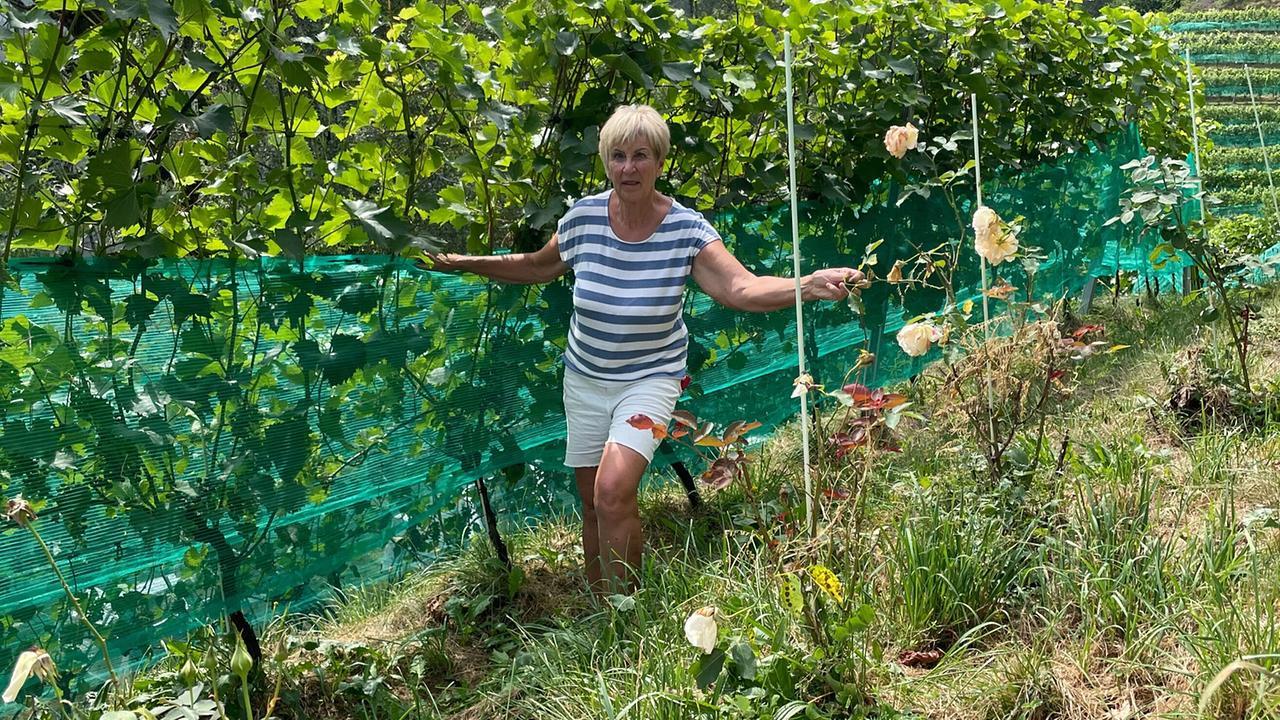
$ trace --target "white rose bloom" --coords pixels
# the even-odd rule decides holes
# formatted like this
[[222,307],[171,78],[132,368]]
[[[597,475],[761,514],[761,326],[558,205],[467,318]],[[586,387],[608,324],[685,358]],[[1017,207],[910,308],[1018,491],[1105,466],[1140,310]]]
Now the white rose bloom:
[[896,158],[900,159],[905,156],[906,152],[916,148],[918,139],[918,129],[909,123],[905,126],[891,126],[885,135],[884,142],[887,151]]
[[906,354],[912,357],[919,357],[925,355],[930,349],[932,343],[941,337],[940,331],[929,323],[910,323],[902,327],[897,334],[896,338],[899,345]]
[[1008,231],[1000,217],[990,207],[980,206],[973,216],[972,222],[975,235],[975,249],[978,254],[993,266],[998,265],[1014,256],[1018,249],[1017,237]]
[[685,636],[692,645],[699,648],[705,653],[709,654],[713,651],[717,638],[718,630],[715,618],[718,612],[715,607],[708,606],[698,609],[687,618],[684,625]]

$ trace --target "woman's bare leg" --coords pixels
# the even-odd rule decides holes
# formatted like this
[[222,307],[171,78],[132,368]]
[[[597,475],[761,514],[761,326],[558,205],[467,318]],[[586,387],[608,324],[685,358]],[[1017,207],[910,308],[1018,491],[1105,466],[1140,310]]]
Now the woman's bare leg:
[[644,456],[628,447],[614,443],[607,443],[600,464],[596,470],[594,480],[594,512],[598,525],[598,556],[604,569],[603,582],[615,592],[629,592],[635,589],[636,577],[642,558],[644,537],[638,510],[638,485],[648,463]]
[[574,469],[577,490],[582,502],[582,542],[584,562],[584,570],[590,589],[598,593],[604,592],[605,587],[602,581],[603,568],[600,559],[599,527],[595,504],[595,486],[598,467],[580,467]]

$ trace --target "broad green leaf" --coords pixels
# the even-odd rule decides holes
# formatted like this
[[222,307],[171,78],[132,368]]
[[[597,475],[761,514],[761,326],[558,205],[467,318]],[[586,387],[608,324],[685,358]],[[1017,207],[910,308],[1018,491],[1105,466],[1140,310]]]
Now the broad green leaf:
[[49,102],[45,106],[55,116],[74,126],[84,125],[88,122],[83,110],[86,104],[83,99],[68,95],[64,95]]
[[730,83],[742,90],[753,90],[756,86],[756,80],[749,70],[742,68],[731,68],[725,70],[724,75],[725,81]]
[[730,645],[729,654],[734,662],[734,667],[738,676],[745,680],[754,680],[756,676],[757,666],[756,656],[751,646],[745,642],[740,640]]
[[364,230],[369,239],[391,253],[398,253],[409,245],[413,238],[407,225],[396,216],[390,207],[380,207],[374,203],[364,200],[344,200],[343,203],[350,215],[351,220]]
[[687,81],[694,77],[695,66],[693,62],[689,61],[679,61],[677,62],[669,62],[663,64],[662,69],[664,76],[669,80],[676,83],[681,83]]
[[914,58],[908,56],[898,59],[890,59],[887,64],[892,70],[896,73],[914,76],[917,72],[917,66]]
[[722,672],[726,656],[725,652],[718,647],[713,649],[712,653],[700,656],[695,662],[690,671],[694,674],[697,687],[704,691],[715,682]]

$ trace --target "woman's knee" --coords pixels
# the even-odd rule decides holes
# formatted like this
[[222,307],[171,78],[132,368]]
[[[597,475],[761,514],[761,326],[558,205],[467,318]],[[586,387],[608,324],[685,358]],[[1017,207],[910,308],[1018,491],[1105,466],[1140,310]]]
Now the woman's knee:
[[582,510],[584,517],[590,519],[595,517],[595,481],[597,468],[576,468],[575,473],[577,491],[582,504]]
[[604,520],[614,520],[638,515],[637,484],[629,479],[615,476],[602,475],[598,476],[595,484],[594,509],[598,516]]

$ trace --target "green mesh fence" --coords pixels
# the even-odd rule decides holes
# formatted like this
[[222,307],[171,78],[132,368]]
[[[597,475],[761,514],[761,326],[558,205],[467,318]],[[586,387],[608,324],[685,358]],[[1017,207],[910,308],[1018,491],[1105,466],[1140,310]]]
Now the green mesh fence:
[[1191,53],[1192,62],[1197,64],[1208,65],[1218,64],[1239,65],[1247,64],[1252,66],[1280,64],[1280,53],[1268,51],[1203,51]]
[[1261,215],[1266,212],[1266,208],[1260,203],[1253,203],[1249,204],[1244,204],[1224,205],[1214,209],[1214,214],[1221,217],[1232,217],[1240,215]]
[[[518,524],[572,509],[572,484],[560,466],[563,443],[558,364],[572,302],[567,281],[543,287],[506,287],[416,270],[403,260],[365,256],[285,260],[29,260],[12,264],[17,283],[0,297],[0,461],[0,490],[38,502],[39,526],[91,619],[103,628],[118,663],[143,662],[162,638],[177,637],[236,608],[259,622],[281,606],[303,611],[328,597],[332,587],[387,577],[432,558],[479,528],[470,483],[488,477],[504,522]],[[1117,211],[1126,162],[1140,152],[1135,138],[1123,137],[1104,148],[1067,155],[1055,164],[992,179],[984,188],[986,201],[1006,218],[1025,217],[1022,244],[1039,247],[1049,260],[1029,268],[1015,261],[995,273],[1035,297],[1057,298],[1120,266],[1161,281],[1122,225],[1102,226]],[[725,310],[691,289],[687,305],[692,384],[681,406],[713,421],[760,420],[768,429],[793,417],[796,358],[792,310],[754,316]],[[958,236],[973,207],[951,208],[939,193],[895,206],[896,188],[859,204],[803,206],[800,224],[808,267],[856,263],[870,243],[879,241],[879,269]],[[99,677],[100,661],[31,537],[12,527],[0,536],[0,657],[35,643],[51,649],[67,672]],[[878,282],[864,294],[865,313],[858,318],[843,304],[807,305],[812,370],[818,381],[837,385],[865,346],[879,357],[861,380],[877,386],[909,377],[924,364],[900,353],[892,336],[907,317],[940,308],[940,293],[914,292],[900,300],[896,287]],[[712,219],[735,253],[756,272],[789,274],[789,220],[784,207],[749,207],[721,213]],[[977,256],[965,248],[955,279],[963,297],[978,297]],[[677,454],[665,449],[654,464],[659,478]]]
[[1173,32],[1240,32],[1244,31],[1253,32],[1275,32],[1280,31],[1280,20],[1269,19],[1265,20],[1225,20],[1213,20],[1178,22],[1171,24],[1167,29]]
[[[1260,147],[1258,131],[1255,125],[1239,126],[1233,125],[1224,127],[1211,133],[1210,136],[1216,145],[1224,147]],[[1280,130],[1268,131],[1264,125],[1263,137],[1268,148],[1274,147],[1280,140]]]
[[[1246,83],[1239,83],[1207,84],[1204,89],[1206,97],[1213,98],[1235,98],[1247,103],[1249,98],[1249,89]],[[1274,102],[1276,96],[1280,96],[1280,85],[1260,84],[1255,82],[1253,88],[1254,94],[1260,102]]]
[[[1204,187],[1224,204],[1214,208],[1214,214],[1221,217],[1264,213],[1268,188],[1262,151],[1262,142],[1273,152],[1280,146],[1280,130],[1276,129],[1280,111],[1275,103],[1280,89],[1274,82],[1275,70],[1267,65],[1276,65],[1280,57],[1280,22],[1271,11],[1241,11],[1213,11],[1206,16],[1173,23],[1166,29],[1184,35],[1175,42],[1190,48],[1192,61],[1205,67],[1201,72],[1204,91],[1211,103],[1202,110],[1201,119],[1215,122],[1208,134],[1215,148],[1206,165],[1209,171]],[[1241,65],[1253,65],[1253,103]],[[1261,121],[1262,137],[1260,141],[1257,121]]]

